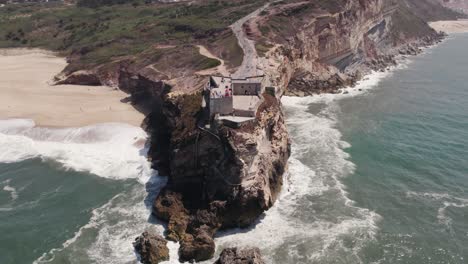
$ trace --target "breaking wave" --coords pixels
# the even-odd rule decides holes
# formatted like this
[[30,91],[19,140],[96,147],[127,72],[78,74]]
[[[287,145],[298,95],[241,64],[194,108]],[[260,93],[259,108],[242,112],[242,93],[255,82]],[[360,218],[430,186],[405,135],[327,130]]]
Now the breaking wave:
[[[94,210],[90,221],[76,232],[74,236],[63,243],[62,247],[54,249],[44,254],[38,259],[34,263],[102,263],[134,263],[136,258],[132,244],[135,238],[145,230],[152,229],[161,234],[163,233],[163,227],[150,217],[150,206],[148,201],[152,201],[159,190],[165,183],[165,178],[153,177],[145,186],[139,184],[135,185],[129,190],[123,193],[117,195],[104,205]],[[173,243],[169,244],[173,252],[177,252],[176,245]]]
[[12,163],[34,158],[39,158],[46,161],[58,162],[63,168],[92,173],[98,176],[113,179],[137,178],[141,183],[145,183],[151,176],[153,172],[147,160],[145,145],[147,134],[140,128],[129,125],[113,123],[96,125],[77,128],[50,128],[36,127],[32,120],[18,119],[11,119],[7,120],[0,120],[0,144],[2,148],[0,155],[0,163]]
[[[89,222],[80,228],[73,236],[62,243],[61,247],[52,249],[41,256],[33,263],[134,263],[136,258],[132,244],[136,236],[145,230],[151,228],[162,234],[163,226],[155,223],[151,216],[150,202],[164,185],[166,179],[157,175],[157,171],[151,169],[151,165],[146,156],[148,150],[146,145],[147,135],[141,128],[119,123],[98,124],[90,126],[74,128],[54,128],[36,127],[32,120],[22,119],[0,120],[0,145],[3,149],[0,153],[0,163],[12,163],[37,158],[47,162],[52,162],[59,165],[61,169],[87,172],[97,176],[114,180],[134,179],[138,182],[129,185],[128,189],[117,195],[104,205],[93,210]],[[3,190],[9,192],[12,199],[17,199],[16,190],[4,182]],[[172,249],[171,254],[177,253],[176,244],[170,244]],[[11,208],[0,208],[0,211],[7,211]]]

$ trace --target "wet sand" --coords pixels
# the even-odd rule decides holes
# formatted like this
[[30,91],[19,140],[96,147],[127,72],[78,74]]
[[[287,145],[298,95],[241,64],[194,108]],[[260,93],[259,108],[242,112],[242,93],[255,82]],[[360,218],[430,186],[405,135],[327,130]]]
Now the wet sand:
[[49,84],[55,75],[61,71],[67,64],[64,58],[58,57],[49,52],[38,50],[12,49],[14,50],[0,50],[0,119],[15,118],[22,118],[33,119],[38,126],[57,127],[76,127],[102,123],[117,122],[140,126],[145,116],[140,113],[129,103],[122,103],[121,100],[129,96],[123,92],[109,87],[100,86],[96,87],[72,85],[65,85],[53,86]]

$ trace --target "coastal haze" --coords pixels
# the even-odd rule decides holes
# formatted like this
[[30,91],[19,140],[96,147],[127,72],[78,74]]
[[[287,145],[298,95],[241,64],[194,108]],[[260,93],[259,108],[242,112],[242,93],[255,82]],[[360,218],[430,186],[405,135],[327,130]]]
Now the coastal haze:
[[320,1],[221,1],[209,0],[181,1],[79,0],[75,1],[0,1],[0,68],[0,234],[0,263],[16,263],[181,263],[226,264],[361,263],[464,264],[468,258],[467,224],[468,118],[468,62],[464,51],[468,43],[468,26],[462,1],[410,0]]

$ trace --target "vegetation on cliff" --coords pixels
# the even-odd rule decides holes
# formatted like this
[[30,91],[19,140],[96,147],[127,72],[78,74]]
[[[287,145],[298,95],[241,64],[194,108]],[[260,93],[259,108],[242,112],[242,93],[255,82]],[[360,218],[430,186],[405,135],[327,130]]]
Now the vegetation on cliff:
[[[231,60],[236,57],[242,58],[242,52],[228,27],[232,23],[261,5],[266,1],[249,1],[245,0],[227,1],[205,0],[192,3],[174,3],[168,4],[139,1],[91,1],[81,0],[76,7],[57,3],[50,3],[22,4],[10,5],[0,9],[0,47],[38,47],[58,51],[71,58],[72,63],[78,62],[93,65],[107,63],[127,57],[132,57],[138,60],[154,57],[165,56],[154,47],[161,46],[173,46],[177,48],[184,45],[204,44],[211,48],[222,58],[226,58],[233,63],[240,64],[239,59]],[[197,63],[197,69],[209,68],[215,66],[218,62],[212,59],[205,60]],[[188,65],[194,62],[180,58]],[[231,45],[224,45],[227,41]]]

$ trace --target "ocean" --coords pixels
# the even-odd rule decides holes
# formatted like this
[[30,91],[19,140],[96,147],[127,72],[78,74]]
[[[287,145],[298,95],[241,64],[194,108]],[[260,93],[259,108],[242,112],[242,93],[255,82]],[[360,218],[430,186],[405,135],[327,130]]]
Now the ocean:
[[[388,71],[371,74],[346,94],[317,96],[302,98],[282,98],[292,142],[292,153],[283,191],[277,203],[250,228],[225,231],[216,236],[217,254],[225,247],[259,246],[267,263],[284,264],[295,263],[389,263],[429,264],[433,263],[468,264],[468,148],[468,57],[465,50],[468,43],[468,35],[452,35],[441,44],[426,50],[422,55],[402,60],[399,66]],[[146,159],[145,134],[140,128],[119,124],[105,124],[81,128],[58,129],[36,128],[31,120],[0,120],[0,259],[1,263],[136,263],[131,241],[148,227],[163,233],[163,225],[150,216],[150,203],[166,180],[151,169]],[[170,242],[172,260],[167,263],[176,263],[177,246]]]

